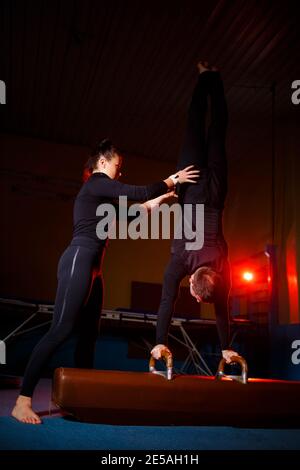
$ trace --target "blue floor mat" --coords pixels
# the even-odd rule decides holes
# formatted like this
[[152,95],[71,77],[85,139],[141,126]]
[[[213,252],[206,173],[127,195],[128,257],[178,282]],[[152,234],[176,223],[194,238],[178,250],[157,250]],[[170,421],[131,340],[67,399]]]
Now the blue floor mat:
[[0,417],[0,450],[7,450],[200,450],[300,450],[300,429],[248,429],[229,427],[190,426],[121,426],[81,423],[61,417],[43,418],[43,425],[31,425],[20,423],[10,417]]

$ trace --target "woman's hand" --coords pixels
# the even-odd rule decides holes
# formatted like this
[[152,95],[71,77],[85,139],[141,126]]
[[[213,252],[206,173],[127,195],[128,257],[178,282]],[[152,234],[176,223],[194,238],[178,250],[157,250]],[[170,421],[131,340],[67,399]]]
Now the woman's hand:
[[175,183],[173,184],[180,183],[180,184],[187,183],[194,183],[198,182],[196,181],[199,177],[200,173],[200,170],[195,169],[194,165],[190,165],[185,168],[184,169],[179,171],[175,174],[170,176],[170,178]]
[[162,195],[156,198],[147,201],[142,205],[149,211],[151,211],[157,208],[162,203],[172,197],[177,197],[177,195],[175,195],[175,191],[169,191],[169,192]]

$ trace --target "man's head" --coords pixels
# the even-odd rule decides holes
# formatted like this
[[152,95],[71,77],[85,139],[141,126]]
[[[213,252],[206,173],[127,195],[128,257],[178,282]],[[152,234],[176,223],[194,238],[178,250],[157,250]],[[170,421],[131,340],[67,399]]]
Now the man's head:
[[189,280],[190,284],[190,292],[193,297],[195,297],[198,302],[212,303],[216,300],[216,295],[221,285],[221,276],[212,269],[208,267],[200,267],[193,273]]

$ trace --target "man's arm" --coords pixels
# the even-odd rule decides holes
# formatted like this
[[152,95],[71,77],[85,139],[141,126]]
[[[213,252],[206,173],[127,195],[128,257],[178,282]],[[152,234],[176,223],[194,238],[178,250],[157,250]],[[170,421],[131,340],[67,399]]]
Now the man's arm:
[[181,280],[186,276],[187,272],[181,257],[174,255],[173,254],[165,271],[160,305],[158,313],[156,336],[156,344],[167,345],[168,339],[168,332],[174,308],[175,301],[176,301]]
[[230,337],[230,322],[229,318],[228,299],[228,293],[224,290],[218,297],[214,304],[215,310],[216,322],[218,334],[222,350],[226,350],[229,349]]
[[232,356],[238,356],[239,354],[230,348],[231,337],[230,332],[230,318],[228,302],[229,297],[230,285],[230,268],[229,263],[227,260],[224,264],[222,275],[223,284],[221,288],[218,296],[214,304],[215,310],[217,329],[222,351],[222,355],[226,362],[230,364]]
[[156,336],[156,346],[152,349],[151,353],[155,359],[160,359],[164,350],[169,351],[167,346],[168,340],[168,332],[175,304],[178,294],[180,283],[187,273],[181,258],[173,254],[165,271],[160,305],[158,313]]

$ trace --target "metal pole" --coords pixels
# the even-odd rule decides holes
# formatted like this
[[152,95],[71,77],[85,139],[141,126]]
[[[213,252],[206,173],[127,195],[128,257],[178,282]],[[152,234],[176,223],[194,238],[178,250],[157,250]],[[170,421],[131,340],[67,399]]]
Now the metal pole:
[[275,109],[276,87],[276,83],[274,80],[270,89],[272,96],[271,120],[271,242],[274,246],[275,238],[275,176],[276,172],[275,149]]

